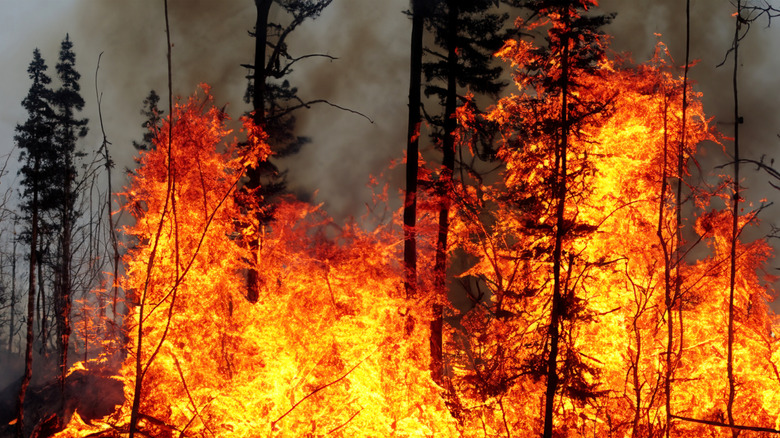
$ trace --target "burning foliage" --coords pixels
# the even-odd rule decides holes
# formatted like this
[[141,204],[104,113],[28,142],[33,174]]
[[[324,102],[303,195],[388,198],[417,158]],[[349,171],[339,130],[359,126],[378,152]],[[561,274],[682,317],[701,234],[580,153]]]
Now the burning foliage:
[[[402,240],[391,227],[367,232],[352,224],[338,227],[317,207],[291,200],[279,204],[272,224],[261,224],[235,191],[246,168],[269,153],[262,132],[248,124],[250,145],[225,144],[225,117],[206,96],[181,103],[160,130],[152,150],[145,152],[125,197],[137,223],[125,231],[137,241],[127,257],[124,284],[131,306],[126,322],[129,355],[118,377],[124,384],[125,402],[116,412],[88,425],[75,414],[60,437],[111,436],[214,436],[237,437],[394,436],[537,437],[543,428],[553,301],[553,248],[560,226],[556,225],[555,163],[560,162],[558,128],[544,122],[560,112],[560,99],[540,100],[546,93],[517,77],[520,94],[502,99],[486,117],[503,133],[499,155],[506,167],[501,180],[491,185],[455,185],[451,252],[465,254],[471,266],[459,274],[487,292],[469,309],[450,308],[444,389],[433,382],[429,372],[428,322],[432,293],[408,302],[403,291]],[[554,372],[558,380],[554,401],[554,436],[729,436],[725,423],[728,268],[731,212],[717,209],[718,200],[731,194],[689,186],[685,189],[700,214],[686,240],[680,240],[677,202],[669,181],[686,181],[689,161],[701,143],[716,141],[697,96],[667,65],[660,46],[657,58],[638,68],[602,59],[591,70],[579,72],[571,105],[591,102],[567,135],[560,294],[559,349]],[[771,291],[757,273],[771,254],[765,241],[738,244],[735,355],[735,420],[750,437],[780,429],[780,383],[777,323],[767,306]],[[257,303],[247,301],[245,275],[250,259],[248,237],[260,235],[257,258],[262,283]],[[460,139],[467,147],[479,117],[464,107],[459,113]],[[513,42],[500,53],[519,67],[528,64],[529,47]],[[754,213],[742,215],[742,228],[756,222]],[[688,95],[688,108],[682,108],[682,91]],[[668,388],[670,413],[664,398]]]
[[[137,378],[141,376],[137,432],[144,436],[292,436],[332,434],[336,436],[414,434],[424,430],[437,434],[454,432],[454,421],[447,419],[445,406],[426,371],[425,334],[420,327],[405,339],[406,305],[397,281],[399,268],[386,262],[397,257],[398,245],[385,230],[366,233],[353,226],[339,229],[316,207],[292,201],[279,205],[273,225],[264,232],[259,251],[263,284],[258,304],[246,301],[244,274],[249,256],[244,236],[252,235],[254,212],[242,211],[232,197],[247,160],[245,151],[231,146],[223,154],[216,151],[226,134],[223,115],[207,100],[193,98],[175,109],[170,154],[167,145],[168,122],[162,126],[154,149],[146,153],[127,193],[128,205],[138,220],[126,232],[139,242],[126,259],[127,276],[123,285],[132,297],[132,312],[127,319],[130,354],[119,375],[125,385],[126,403],[114,414],[91,426],[81,422],[77,415],[61,436],[118,436],[129,432]],[[257,142],[260,153],[267,145]]]

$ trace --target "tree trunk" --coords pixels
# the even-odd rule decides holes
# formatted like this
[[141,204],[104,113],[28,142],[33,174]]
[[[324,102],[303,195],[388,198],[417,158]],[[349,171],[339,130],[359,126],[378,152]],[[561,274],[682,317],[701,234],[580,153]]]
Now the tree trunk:
[[[727,417],[729,426],[734,426],[733,408],[736,390],[733,362],[734,326],[734,314],[735,308],[734,301],[736,278],[736,262],[737,256],[736,252],[739,229],[738,221],[739,217],[740,188],[739,183],[740,174],[739,133],[739,126],[741,119],[739,113],[738,84],[738,73],[739,61],[738,54],[741,25],[741,10],[742,4],[741,0],[737,0],[737,10],[735,18],[735,29],[733,46],[734,58],[732,83],[733,87],[734,113],[734,165],[732,211],[732,229],[730,255],[730,279],[728,313],[728,340],[727,363],[727,374],[729,390],[727,405]],[[740,434],[737,429],[731,428],[732,436],[736,438]]]
[[568,5],[563,12],[564,30],[561,44],[563,49],[561,58],[561,94],[560,135],[559,144],[556,150],[556,184],[555,188],[556,208],[556,225],[555,240],[553,252],[553,295],[551,309],[550,324],[548,334],[550,341],[550,351],[548,361],[543,438],[553,438],[553,418],[554,404],[559,378],[557,371],[557,365],[559,346],[559,327],[562,313],[563,300],[561,271],[562,267],[562,253],[563,239],[567,231],[565,225],[565,210],[567,187],[567,171],[568,125],[568,77],[569,49],[568,38],[569,20]]
[[457,125],[455,117],[457,93],[457,82],[456,82],[458,63],[457,46],[457,25],[459,13],[456,0],[448,0],[448,21],[447,36],[448,56],[447,60],[448,72],[444,119],[444,134],[442,144],[443,158],[439,184],[440,208],[434,272],[434,289],[436,296],[434,300],[430,339],[431,357],[431,372],[433,380],[439,384],[443,384],[443,303],[447,298],[446,276],[447,266],[447,244],[449,227],[450,195],[452,189],[455,159],[455,132]]
[[[17,399],[17,438],[22,438],[24,435],[24,403],[27,390],[32,377],[34,332],[33,325],[35,314],[36,276],[35,274],[37,261],[36,253],[38,249],[37,245],[38,235],[38,191],[36,188],[33,192],[33,198],[31,208],[31,225],[28,288],[26,348],[25,353],[25,369]],[[39,172],[39,158],[35,158],[35,173]]]
[[404,242],[404,282],[407,299],[415,297],[417,293],[416,219],[419,140],[421,121],[421,114],[420,109],[421,101],[422,47],[424,21],[422,0],[412,0],[412,26],[410,55],[410,73],[407,144],[406,188],[404,204],[403,220]]
[[[47,313],[45,288],[45,284],[43,274],[43,264],[41,259],[36,265],[38,272],[37,280],[38,296],[38,312],[41,348],[41,354],[46,353],[48,356],[47,349],[49,334],[48,322],[49,316]],[[38,254],[42,256],[46,250],[43,245],[42,239],[38,236]]]
[[[252,102],[253,106],[253,121],[256,126],[265,126],[265,112],[266,68],[265,64],[267,39],[267,28],[270,8],[273,0],[255,0],[257,15],[255,29],[255,57],[254,62]],[[255,304],[259,298],[260,278],[258,268],[258,255],[260,234],[258,229],[258,235],[251,240],[250,247],[252,255],[252,266],[247,275],[247,300]],[[260,188],[260,171],[256,169],[247,173],[249,180],[246,185],[250,189],[254,190]],[[258,223],[262,222],[261,213],[258,213]]]
[[[72,304],[72,297],[70,273],[71,267],[72,211],[71,212],[73,177],[71,154],[66,154],[65,161],[65,177],[63,183],[64,196],[62,214],[62,235],[59,284],[59,311],[57,317],[59,338],[60,380],[62,400],[63,405],[65,400],[65,379],[68,367],[68,353],[71,330],[70,315]],[[67,127],[67,138],[71,138],[70,127]]]
[[14,231],[12,255],[12,265],[11,269],[12,273],[11,284],[11,308],[9,328],[8,350],[10,354],[12,351],[12,346],[14,334],[14,322],[16,298],[16,289],[15,285],[16,281],[16,247],[17,243],[15,229]]

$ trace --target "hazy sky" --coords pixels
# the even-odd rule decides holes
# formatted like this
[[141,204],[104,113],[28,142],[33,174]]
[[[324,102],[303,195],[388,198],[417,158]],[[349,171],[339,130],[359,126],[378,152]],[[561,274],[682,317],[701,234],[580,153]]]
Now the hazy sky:
[[[408,82],[408,51],[410,20],[401,12],[408,8],[408,0],[335,0],[318,21],[305,23],[290,42],[292,54],[325,53],[337,57],[336,61],[315,60],[300,64],[292,78],[303,99],[326,99],[364,113],[376,121],[373,125],[360,117],[322,105],[299,114],[300,134],[312,137],[313,142],[298,156],[286,162],[291,188],[305,193],[319,190],[317,198],[333,216],[361,215],[370,192],[365,187],[370,175],[384,172],[390,161],[404,157]],[[140,103],[152,87],[164,96],[166,89],[165,38],[162,0],[5,0],[0,25],[2,52],[0,96],[0,154],[7,154],[13,144],[13,127],[26,118],[20,104],[30,85],[26,72],[33,49],[39,46],[53,76],[60,42],[68,31],[78,53],[76,67],[82,75],[81,84],[91,131],[81,147],[89,152],[101,143],[96,113],[95,72],[98,55],[103,52],[99,77],[105,127],[118,168],[132,165],[132,140],[142,137]],[[172,33],[174,94],[186,96],[194,92],[198,83],[208,82],[219,105],[228,104],[228,113],[235,118],[249,107],[242,100],[246,70],[239,64],[252,62],[252,40],[246,35],[256,19],[252,0],[169,0]],[[745,155],[758,159],[762,154],[775,155],[780,127],[780,83],[779,22],[768,30],[764,22],[755,25],[743,43],[742,104]],[[734,7],[726,0],[693,0],[692,5],[692,58],[701,60],[690,74],[705,95],[705,109],[727,133],[731,129],[731,64],[715,69],[732,43]],[[684,61],[684,2],[679,0],[601,0],[603,10],[619,12],[608,32],[614,35],[613,50],[631,50],[637,63],[648,59],[660,33],[679,65]],[[748,180],[752,198],[780,199],[761,174]],[[701,158],[705,172],[712,172],[713,165],[729,161],[717,152],[721,146],[707,146]],[[395,190],[400,189],[400,168],[389,173]],[[772,223],[776,210],[763,218]],[[3,178],[0,191],[11,182]],[[115,188],[124,182],[116,179]]]

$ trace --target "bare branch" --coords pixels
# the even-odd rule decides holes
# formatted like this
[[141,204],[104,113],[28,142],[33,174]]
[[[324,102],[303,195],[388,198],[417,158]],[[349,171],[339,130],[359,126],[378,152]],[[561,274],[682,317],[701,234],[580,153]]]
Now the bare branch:
[[367,359],[370,355],[361,360],[351,368],[344,374],[338,378],[315,389],[308,394],[296,403],[279,417],[275,420],[271,422],[271,428],[273,429],[278,422],[279,422],[306,400],[314,395],[320,391],[325,389],[336,384],[346,378],[350,374]]
[[328,59],[332,61],[339,58],[330,55],[324,54],[308,54],[293,59],[283,67],[280,71],[271,73],[271,76],[278,79],[288,74],[291,70],[292,65],[301,60],[314,57],[320,57]]
[[352,421],[363,409],[361,407],[361,409],[357,411],[345,422],[333,429],[332,429],[325,434],[329,435],[337,431]]
[[375,122],[371,118],[364,114],[358,111],[354,110],[332,103],[325,99],[318,99],[305,102],[300,99],[300,98],[295,97],[300,103],[291,107],[286,108],[284,111],[265,117],[268,119],[274,119],[282,117],[298,109],[303,108],[310,108],[312,104],[323,103],[341,110],[358,115],[366,119],[372,124]]

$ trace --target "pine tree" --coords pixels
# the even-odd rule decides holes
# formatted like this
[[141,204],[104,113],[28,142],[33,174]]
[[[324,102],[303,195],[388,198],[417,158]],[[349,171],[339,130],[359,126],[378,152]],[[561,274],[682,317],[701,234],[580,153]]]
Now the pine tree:
[[55,191],[56,211],[55,215],[60,231],[57,264],[55,269],[56,318],[57,322],[58,344],[60,353],[61,383],[64,389],[64,381],[67,369],[67,359],[71,329],[70,316],[72,304],[72,292],[71,267],[74,224],[79,215],[75,207],[78,193],[75,161],[81,154],[76,151],[76,142],[87,134],[87,118],[77,118],[76,113],[83,109],[84,101],[80,94],[79,80],[81,75],[75,70],[75,54],[68,34],[62,42],[56,70],[62,86],[54,92],[52,103],[57,113],[57,122],[54,146],[57,156],[57,165],[56,174],[58,178]]
[[21,238],[29,245],[27,321],[25,360],[25,370],[17,400],[17,437],[22,437],[24,433],[24,404],[26,392],[32,376],[33,325],[35,312],[36,275],[41,203],[45,188],[51,184],[52,174],[49,164],[52,159],[52,149],[50,145],[55,135],[56,116],[51,106],[52,92],[49,87],[51,80],[45,72],[48,68],[38,49],[34,49],[33,58],[28,69],[29,76],[33,83],[22,104],[28,115],[27,121],[21,125],[17,125],[15,140],[21,152],[19,160],[23,163],[19,172],[21,176],[22,194],[21,210],[26,224]]
[[[508,19],[508,14],[499,14],[490,10],[497,9],[497,3],[491,0],[448,0],[436,2],[428,20],[428,27],[433,35],[435,46],[425,50],[434,60],[422,64],[426,79],[425,92],[427,97],[436,96],[442,111],[438,114],[429,115],[427,119],[433,129],[430,137],[442,149],[442,163],[436,187],[436,194],[440,201],[434,273],[434,290],[435,294],[431,327],[431,369],[434,380],[442,383],[443,361],[442,335],[443,325],[442,312],[444,303],[447,299],[446,275],[447,261],[447,237],[449,230],[450,197],[456,165],[456,107],[472,98],[464,95],[462,89],[466,88],[469,93],[483,94],[495,98],[506,84],[501,79],[502,67],[493,65],[493,54],[502,47],[505,40],[511,33],[504,30],[504,24]],[[489,147],[486,155],[491,155]]]
[[[286,38],[307,19],[316,19],[333,0],[254,0],[257,12],[255,28],[250,34],[255,40],[254,64],[242,64],[251,71],[245,99],[253,108],[252,117],[254,124],[267,133],[274,157],[282,157],[296,153],[310,140],[293,134],[295,119],[292,113],[296,109],[309,106],[297,96],[297,88],[293,87],[283,78],[292,71],[291,67],[298,61],[313,56],[329,56],[325,55],[306,55],[296,58],[290,55]],[[249,171],[245,191],[252,194],[256,201],[265,203],[265,208],[260,210],[257,217],[260,227],[271,220],[274,206],[268,201],[285,191],[284,175],[273,162],[265,160]],[[248,285],[247,298],[251,303],[258,300],[259,273],[251,268],[248,273]],[[287,25],[270,21],[270,11],[274,4],[293,18]]]
[[162,121],[163,110],[159,109],[158,104],[161,97],[152,88],[143,102],[143,109],[139,112],[146,117],[145,121],[140,125],[145,129],[141,142],[133,141],[132,143],[136,150],[146,151],[150,150],[154,147],[153,140],[156,136]]

